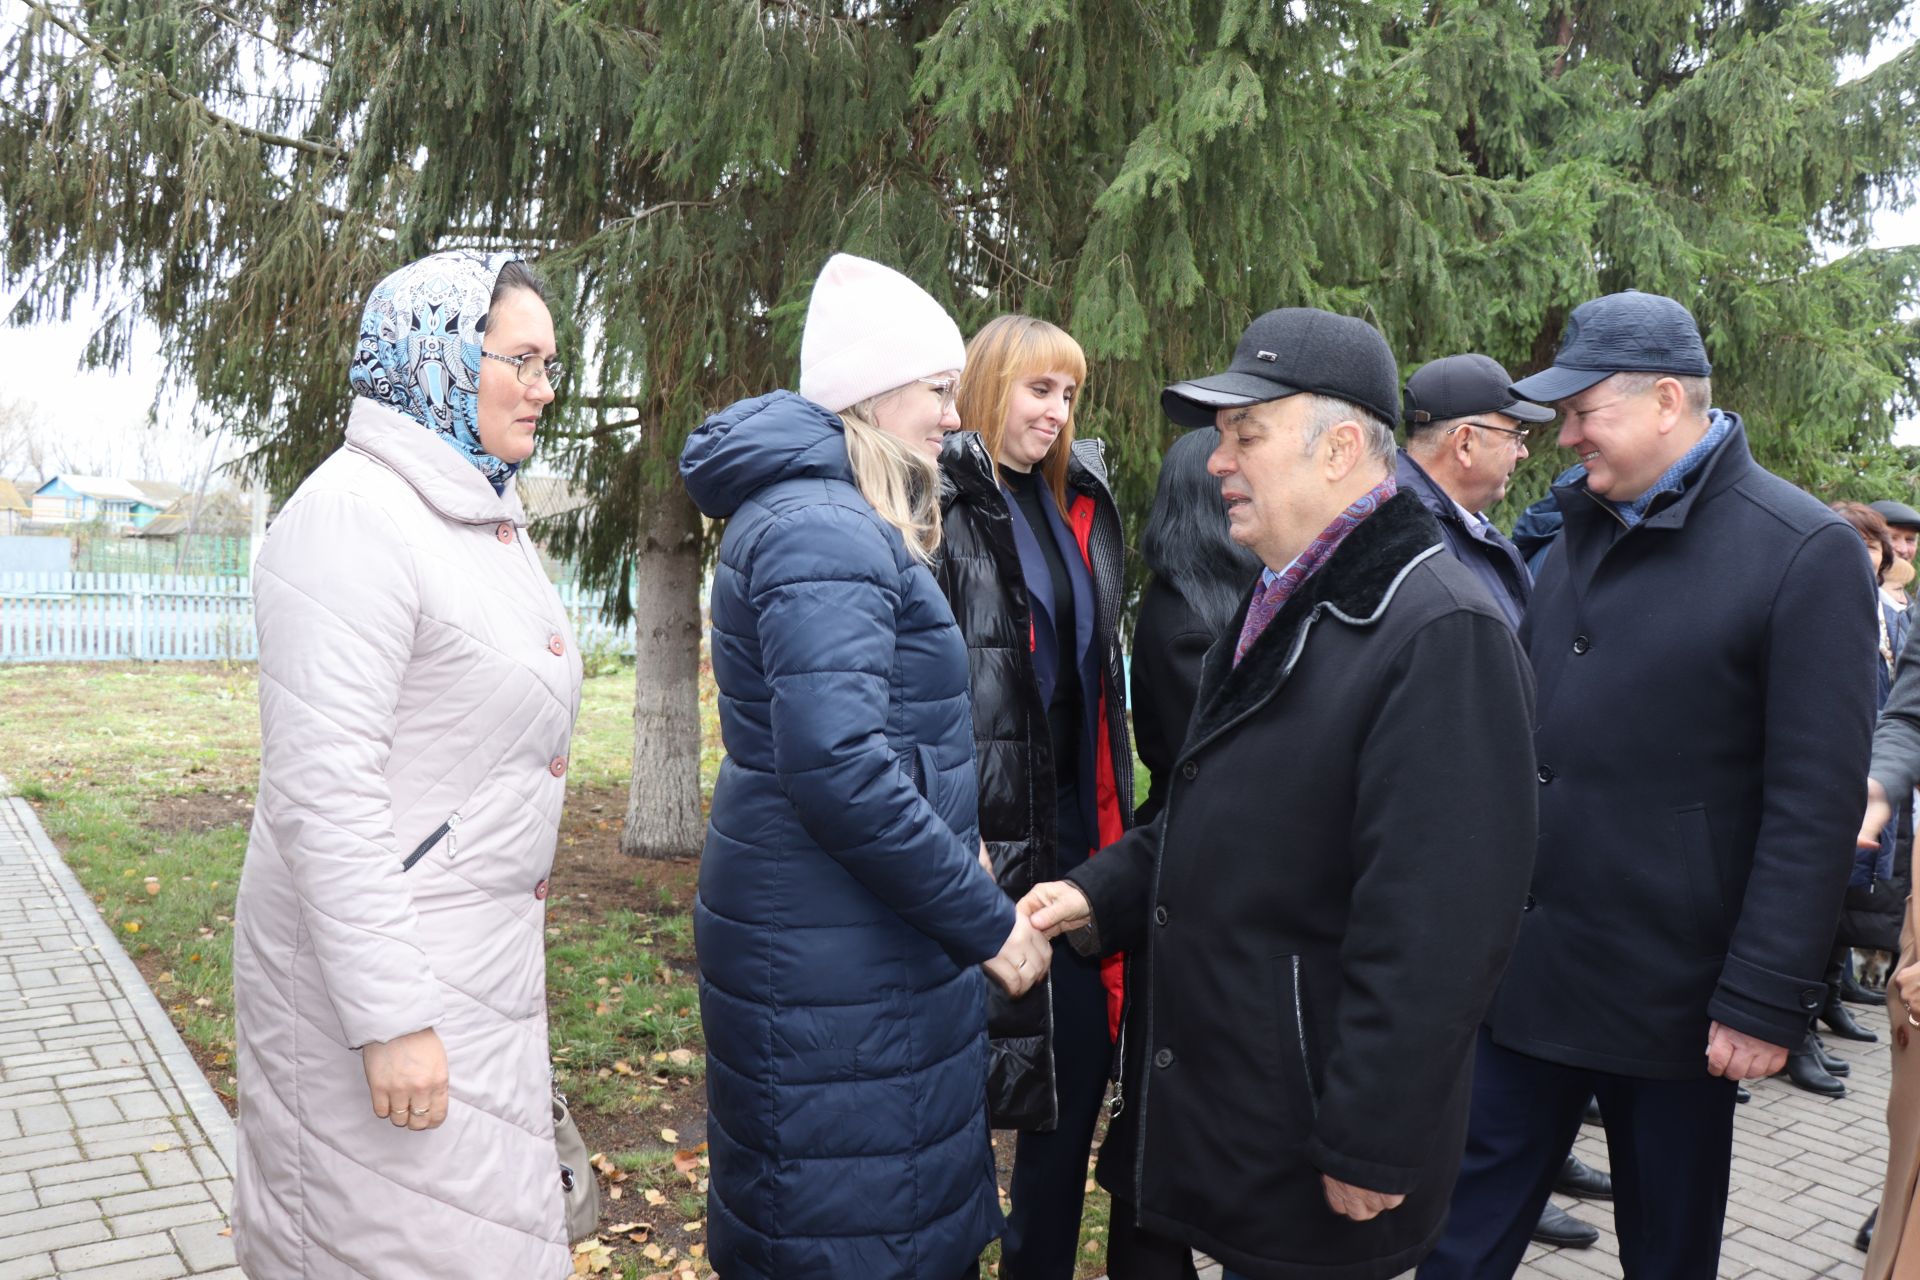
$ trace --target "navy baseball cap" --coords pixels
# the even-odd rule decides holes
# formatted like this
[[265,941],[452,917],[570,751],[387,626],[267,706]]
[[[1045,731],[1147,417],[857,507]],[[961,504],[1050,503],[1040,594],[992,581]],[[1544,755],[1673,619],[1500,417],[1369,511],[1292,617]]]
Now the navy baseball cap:
[[1420,368],[1407,381],[1403,397],[1403,417],[1414,426],[1430,422],[1469,417],[1485,413],[1502,413],[1526,423],[1544,423],[1556,417],[1555,410],[1514,396],[1509,372],[1491,357],[1481,354],[1462,354],[1435,359]]
[[1381,333],[1363,320],[1309,308],[1282,308],[1258,316],[1243,333],[1229,368],[1223,373],[1176,383],[1162,390],[1162,409],[1173,422],[1190,428],[1213,427],[1216,410],[1267,402],[1302,393],[1324,395],[1366,408],[1390,426],[1398,417],[1398,372],[1392,352]]
[[1574,309],[1565,326],[1561,344],[1550,367],[1512,384],[1512,394],[1528,400],[1550,403],[1574,396],[1617,372],[1643,372],[1696,377],[1709,377],[1712,369],[1696,323],[1684,306],[1669,297],[1630,290],[1587,301]]

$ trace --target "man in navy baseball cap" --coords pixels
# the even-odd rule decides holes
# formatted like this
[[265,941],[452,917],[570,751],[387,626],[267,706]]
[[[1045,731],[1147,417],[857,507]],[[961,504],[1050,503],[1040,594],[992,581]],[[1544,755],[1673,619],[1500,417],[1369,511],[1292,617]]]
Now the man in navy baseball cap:
[[1441,1244],[1419,1270],[1420,1280],[1497,1280],[1514,1275],[1590,1097],[1597,1099],[1608,1130],[1622,1271],[1635,1280],[1711,1280],[1717,1273],[1729,1183],[1736,1082],[1779,1072],[1791,1054],[1818,1054],[1810,1023],[1834,998],[1826,977],[1851,860],[1834,854],[1832,832],[1859,830],[1874,718],[1878,629],[1873,578],[1860,537],[1819,501],[1755,463],[1739,416],[1711,407],[1711,365],[1691,314],[1671,299],[1629,290],[1575,308],[1552,366],[1512,385],[1514,396],[1555,404],[1564,416],[1558,440],[1583,466],[1552,491],[1564,523],[1539,572],[1522,635],[1537,686],[1538,844],[1517,943],[1481,1032],[1474,1067],[1469,1143]]

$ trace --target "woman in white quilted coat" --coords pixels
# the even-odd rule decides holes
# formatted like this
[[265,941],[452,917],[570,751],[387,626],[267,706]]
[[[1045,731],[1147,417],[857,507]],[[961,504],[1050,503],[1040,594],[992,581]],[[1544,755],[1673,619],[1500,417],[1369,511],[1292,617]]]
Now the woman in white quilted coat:
[[255,569],[263,753],[256,811],[240,889],[234,955],[240,1107],[234,1230],[240,1264],[253,1280],[554,1280],[570,1270],[551,1114],[543,917],[582,671],[567,618],[526,534],[526,517],[512,482],[559,377],[552,320],[533,275],[510,255],[453,252],[422,259],[386,278],[369,299],[350,375],[355,393],[345,443],[302,484],[276,520]]

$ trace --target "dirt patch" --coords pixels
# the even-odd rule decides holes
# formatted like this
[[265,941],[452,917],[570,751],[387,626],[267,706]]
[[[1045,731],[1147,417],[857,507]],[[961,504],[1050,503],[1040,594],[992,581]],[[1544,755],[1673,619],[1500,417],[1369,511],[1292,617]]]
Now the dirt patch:
[[[623,854],[617,845],[626,807],[626,791],[612,788],[584,788],[569,795],[555,853],[549,914],[570,922],[592,922],[617,909],[678,915],[691,909],[700,869],[698,859],[653,860]],[[691,956],[670,958],[677,967],[691,967]]]
[[[237,1117],[237,1099],[234,1079],[236,1070],[229,1055],[208,1049],[183,1034],[181,1039],[208,1084],[212,1088],[230,1117]],[[148,950],[141,950],[129,955],[149,987],[164,1006],[170,994],[178,990],[160,980],[167,971],[167,964],[163,956]]]
[[148,804],[142,818],[142,825],[152,830],[169,834],[198,833],[251,823],[254,803],[245,795],[211,792],[193,792],[158,797]]

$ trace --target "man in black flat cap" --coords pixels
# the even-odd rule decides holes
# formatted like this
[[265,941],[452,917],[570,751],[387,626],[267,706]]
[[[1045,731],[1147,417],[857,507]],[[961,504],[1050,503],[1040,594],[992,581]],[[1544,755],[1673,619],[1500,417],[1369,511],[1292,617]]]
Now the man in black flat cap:
[[1197,707],[1161,814],[1060,881],[1038,885],[1021,904],[1035,924],[1093,953],[1129,953],[1122,1106],[1106,1137],[1097,1176],[1116,1199],[1113,1275],[1143,1274],[1121,1263],[1121,1232],[1134,1228],[1216,1256],[1234,1277],[1384,1280],[1415,1264],[1438,1236],[1464,1141],[1473,1038],[1517,927],[1534,841],[1530,682],[1517,638],[1474,574],[1443,550],[1439,530],[1418,497],[1396,489],[1392,427],[1399,399],[1394,361],[1382,337],[1363,321],[1302,308],[1268,312],[1246,330],[1228,372],[1168,387],[1162,405],[1174,422],[1218,432],[1210,469],[1220,480],[1234,539],[1258,554],[1267,569],[1203,668]]
[[1554,490],[1565,524],[1541,568],[1522,633],[1538,684],[1539,845],[1519,941],[1480,1038],[1474,1070],[1472,1129],[1445,1239],[1420,1270],[1421,1280],[1495,1280],[1513,1275],[1588,1098],[1597,1097],[1608,1134],[1621,1262],[1627,1280],[1712,1280],[1717,1270],[1729,1178],[1736,1082],[1778,1072],[1827,992],[1822,976],[1852,858],[1835,833],[1857,831],[1872,728],[1877,637],[1872,576],[1860,537],[1821,503],[1754,463],[1738,416],[1711,407],[1710,363],[1691,315],[1670,298],[1627,291],[1575,308],[1552,367],[1514,385],[1514,395],[1557,404],[1564,416],[1559,438],[1585,473]]

